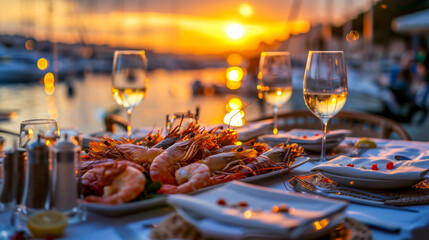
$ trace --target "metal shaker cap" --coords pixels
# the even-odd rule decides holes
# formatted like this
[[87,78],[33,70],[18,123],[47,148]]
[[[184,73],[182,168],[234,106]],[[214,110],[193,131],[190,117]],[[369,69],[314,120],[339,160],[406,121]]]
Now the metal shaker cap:
[[38,151],[48,149],[48,147],[45,140],[40,137],[40,135],[39,134],[37,141],[34,141],[28,145],[28,150],[33,150],[35,151],[40,150]]

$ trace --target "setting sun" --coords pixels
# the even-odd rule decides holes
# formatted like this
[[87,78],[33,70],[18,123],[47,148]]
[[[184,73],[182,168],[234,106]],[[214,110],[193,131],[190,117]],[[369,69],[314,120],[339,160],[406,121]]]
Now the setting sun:
[[232,24],[227,27],[227,35],[232,39],[241,39],[244,34],[244,28],[239,24]]

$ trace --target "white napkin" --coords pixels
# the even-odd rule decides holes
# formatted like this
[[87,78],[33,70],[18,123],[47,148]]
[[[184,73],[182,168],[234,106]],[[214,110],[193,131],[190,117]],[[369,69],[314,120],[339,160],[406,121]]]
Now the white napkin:
[[[429,178],[429,151],[414,148],[398,147],[391,147],[387,146],[379,149],[370,149],[365,155],[367,156],[353,158],[345,156],[341,156],[313,168],[312,172],[317,170],[342,176],[346,176],[358,178],[388,180],[422,180],[425,178]],[[403,161],[399,161],[394,158],[396,154],[413,157],[413,160]],[[387,169],[386,164],[389,162],[393,162],[394,166],[391,170]],[[371,170],[372,165],[376,163],[379,170]],[[354,164],[354,167],[347,167],[346,164]]]
[[260,121],[245,125],[245,126],[237,128],[238,136],[238,140],[243,141],[249,140],[270,132],[271,130],[272,132],[273,125],[273,121],[272,119],[268,119],[266,120]]
[[[342,219],[344,209],[347,207],[347,203],[339,201],[321,199],[316,197],[270,189],[256,186],[239,182],[230,182],[220,187],[194,196],[183,195],[177,194],[168,196],[168,203],[172,205],[178,209],[179,214],[200,230],[204,234],[212,236],[221,236],[225,238],[244,238],[247,236],[266,236],[288,238],[295,238],[300,236],[305,233],[310,235],[318,232],[314,229],[313,221],[328,218],[333,225]],[[217,205],[217,201],[220,197],[226,200],[229,204],[233,203],[237,204],[241,201],[246,201],[250,207],[243,209],[235,208]],[[292,209],[290,214],[284,213],[271,213],[272,206],[285,203]],[[252,218],[245,217],[245,210],[255,210],[259,209],[262,211],[252,211]]]

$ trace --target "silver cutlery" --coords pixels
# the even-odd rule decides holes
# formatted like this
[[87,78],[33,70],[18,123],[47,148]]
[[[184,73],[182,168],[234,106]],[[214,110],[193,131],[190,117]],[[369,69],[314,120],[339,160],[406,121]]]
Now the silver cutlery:
[[349,157],[359,157],[369,150],[369,148],[359,148],[353,152],[352,153],[347,156]]
[[331,194],[344,195],[349,195],[349,196],[361,198],[369,200],[378,201],[392,200],[397,198],[398,197],[386,196],[385,196],[377,194],[351,188],[345,187],[338,187],[331,189],[322,188],[314,185],[303,180],[299,178],[294,178],[290,180],[292,183],[297,185],[303,188],[307,189],[311,192],[315,192],[328,194],[333,193]]
[[320,195],[326,197],[334,198],[351,202],[362,205],[370,206],[395,210],[402,211],[418,213],[420,211],[413,209],[407,208],[388,205],[386,205],[382,202],[359,198],[345,195],[331,194],[319,192],[313,192],[308,189],[296,184],[296,181],[292,181],[293,179],[289,180],[289,184],[293,189],[293,190],[297,192],[315,194]]
[[394,158],[399,161],[403,161],[412,160],[411,158],[401,155],[395,155]]

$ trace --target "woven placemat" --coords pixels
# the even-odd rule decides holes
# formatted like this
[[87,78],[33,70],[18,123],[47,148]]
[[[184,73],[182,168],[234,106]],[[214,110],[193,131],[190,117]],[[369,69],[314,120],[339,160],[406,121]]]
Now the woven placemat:
[[[384,203],[388,205],[401,206],[421,205],[425,204],[429,204],[429,180],[425,180],[411,187],[405,188],[386,191],[366,190],[375,193],[382,195],[389,196],[394,196],[399,198],[392,200],[386,200]],[[326,177],[321,173],[316,173],[308,175],[308,172],[306,175],[302,175],[298,176],[299,178],[309,182],[317,186],[331,189],[337,186],[337,184]]]
[[[195,227],[187,222],[176,212],[174,212],[168,216],[165,220],[152,230],[151,235],[151,239],[177,239],[200,240],[209,240],[209,238],[205,238]],[[345,218],[342,222],[331,230],[323,237],[318,239],[325,240],[368,240],[372,238],[371,229],[370,231],[369,227],[353,219],[349,218]]]

